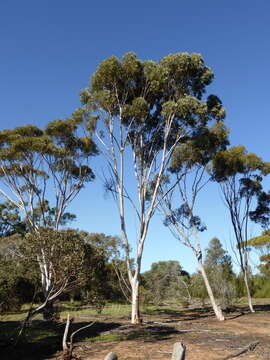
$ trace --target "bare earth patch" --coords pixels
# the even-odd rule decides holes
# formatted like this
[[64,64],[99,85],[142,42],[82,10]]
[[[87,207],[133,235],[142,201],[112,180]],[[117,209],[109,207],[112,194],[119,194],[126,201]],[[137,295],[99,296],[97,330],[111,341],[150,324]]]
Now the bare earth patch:
[[[265,311],[261,311],[254,314],[238,312],[227,314],[225,322],[218,322],[210,312],[199,312],[191,310],[181,314],[170,314],[166,313],[162,314],[144,316],[144,321],[142,325],[132,326],[125,320],[119,321],[119,325],[111,329],[108,321],[108,328],[103,324],[103,331],[98,330],[98,322],[93,330],[93,338],[80,342],[76,344],[75,354],[82,359],[100,360],[104,358],[107,353],[111,351],[116,353],[120,359],[131,360],[164,359],[170,359],[174,342],[181,342],[185,344],[187,348],[187,360],[221,360],[238,353],[252,343],[259,342],[255,349],[238,356],[237,359],[270,360],[270,313]],[[99,335],[101,340],[95,336],[95,330]]]

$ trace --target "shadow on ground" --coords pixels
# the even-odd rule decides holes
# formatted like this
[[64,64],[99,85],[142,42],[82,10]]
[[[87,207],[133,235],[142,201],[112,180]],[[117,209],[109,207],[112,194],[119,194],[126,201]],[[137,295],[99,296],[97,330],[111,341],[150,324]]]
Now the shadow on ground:
[[[152,342],[165,340],[177,334],[184,334],[186,331],[179,331],[173,323],[191,320],[199,320],[205,318],[214,319],[214,314],[210,307],[205,308],[175,309],[156,309],[145,311],[143,317],[146,321],[142,325],[134,326],[122,321],[117,318],[115,322],[107,322],[103,320],[84,330],[74,337],[75,343],[86,339],[89,341],[116,341],[137,340],[145,342]],[[65,322],[48,322],[33,320],[27,329],[24,336],[15,348],[9,344],[16,338],[20,325],[20,321],[12,321],[0,322],[0,360],[44,360],[50,358],[57,352],[61,351],[62,343],[62,338],[65,326]],[[236,306],[228,311],[226,315],[226,320],[231,320],[243,315],[250,314],[247,306]],[[270,305],[255,305],[256,314],[265,313],[270,311]],[[90,322],[80,321],[71,324],[70,332],[72,332],[86,325]],[[206,332],[201,335],[200,342],[202,337],[206,339],[209,334]]]
[[[146,315],[162,317],[166,317],[168,319],[171,319],[172,322],[176,320],[180,321],[183,320],[195,320],[209,317],[214,316],[214,313],[211,307],[206,307],[202,308],[190,308],[181,310],[171,309],[160,309],[148,310],[143,313]],[[166,321],[169,322],[168,320]]]
[[[20,322],[11,321],[7,322],[0,322],[0,360],[44,360],[49,358],[62,349],[62,339],[65,325],[64,323],[48,322],[35,320],[31,322],[24,335],[15,348],[12,344],[16,338],[20,326]],[[92,326],[80,332],[74,339],[75,343],[81,341],[86,338],[89,337],[99,336],[102,332],[114,329],[121,325],[118,323],[103,323],[97,322]],[[72,323],[70,327],[70,333],[80,328],[89,324],[88,322]]]

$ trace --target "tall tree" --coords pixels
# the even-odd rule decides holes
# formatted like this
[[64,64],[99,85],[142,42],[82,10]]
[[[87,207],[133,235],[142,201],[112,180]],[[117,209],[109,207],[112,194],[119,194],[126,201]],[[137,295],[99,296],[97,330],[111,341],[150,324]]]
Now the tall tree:
[[[204,267],[200,237],[200,233],[206,230],[206,226],[196,212],[196,207],[199,194],[209,182],[210,176],[207,171],[210,163],[217,151],[225,148],[228,142],[227,135],[227,130],[222,121],[225,114],[220,102],[216,106],[214,114],[209,114],[207,120],[197,131],[193,138],[177,147],[173,155],[168,175],[168,180],[164,181],[161,188],[161,196],[163,199],[160,204],[165,216],[164,225],[168,226],[173,236],[181,243],[185,246],[191,249],[195,257],[199,271],[203,278],[212,307],[218,320],[225,320],[222,312],[215,299],[213,291]],[[168,192],[168,185],[172,180],[175,184],[171,192]],[[217,119],[213,126],[207,128],[208,122],[213,119]]]
[[[0,196],[18,209],[29,231],[38,233],[41,227],[59,229],[60,225],[69,217],[66,212],[67,207],[86,183],[94,179],[94,175],[88,164],[89,157],[97,154],[97,149],[91,138],[81,136],[79,129],[82,122],[80,110],[74,112],[70,118],[50,122],[44,131],[32,125],[21,126],[11,130],[4,130],[0,132]],[[37,258],[39,263],[42,285],[44,292],[44,298],[48,297],[52,287],[50,269],[50,261],[41,253]],[[44,277],[45,273],[50,275]],[[50,199],[50,206],[48,200]]]
[[[179,53],[166,56],[157,62],[139,60],[134,53],[126,53],[121,60],[115,57],[110,57],[101,63],[92,78],[90,86],[81,93],[81,100],[85,107],[85,115],[89,118],[88,125],[90,133],[95,133],[101,146],[101,150],[107,161],[108,167],[106,184],[117,203],[119,213],[121,236],[126,253],[126,260],[130,285],[132,290],[132,311],[131,320],[133,324],[141,321],[139,311],[139,277],[144,246],[150,222],[160,202],[158,195],[160,186],[166,170],[169,166],[172,154],[178,145],[183,145],[196,136],[197,131],[205,126],[211,118],[218,118],[224,114],[220,101],[216,96],[210,96],[205,102],[202,99],[206,86],[210,84],[213,78],[213,74],[210,68],[205,65],[202,57],[198,54]],[[128,231],[127,219],[128,203],[135,212],[138,220],[138,234],[135,244],[135,266],[133,270],[130,260],[131,243]]]
[[262,193],[262,183],[263,177],[269,173],[270,169],[270,164],[264,161],[254,153],[248,153],[244,146],[236,146],[217,153],[213,161],[213,178],[219,183],[223,196],[224,201],[228,209],[233,228],[240,267],[243,274],[250,311],[254,313],[251,296],[248,276],[249,272],[248,249],[250,213],[255,209],[255,204],[254,200]]

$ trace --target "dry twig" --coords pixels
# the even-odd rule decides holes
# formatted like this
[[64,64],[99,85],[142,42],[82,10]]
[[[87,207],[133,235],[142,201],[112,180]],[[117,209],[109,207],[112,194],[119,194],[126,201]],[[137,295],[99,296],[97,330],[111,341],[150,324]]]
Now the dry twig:
[[254,351],[254,350],[259,343],[259,341],[252,343],[247,346],[240,351],[234,354],[232,354],[220,359],[214,359],[217,360],[227,360],[233,358],[235,358],[249,351]]

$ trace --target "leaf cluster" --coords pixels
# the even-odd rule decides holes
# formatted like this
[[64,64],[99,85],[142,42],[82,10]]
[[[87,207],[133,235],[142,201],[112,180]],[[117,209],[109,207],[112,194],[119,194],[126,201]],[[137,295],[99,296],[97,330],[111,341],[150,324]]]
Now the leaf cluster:
[[253,153],[249,153],[244,146],[235,146],[225,150],[223,150],[217,153],[213,160],[213,178],[218,181],[225,181],[229,178],[238,174],[243,175],[243,186],[247,188],[253,183],[248,183],[250,174],[258,173],[257,181],[260,181],[262,175],[268,174],[270,170],[270,163],[263,161],[260,157]]
[[179,223],[180,227],[186,230],[190,230],[195,228],[198,231],[202,232],[206,230],[207,229],[206,225],[202,222],[199,216],[193,214],[188,204],[187,203],[183,203],[180,207],[170,211],[170,214],[165,216],[164,223],[165,226],[177,225]]
[[[83,280],[83,271],[86,259],[85,254],[84,242],[78,234],[72,230],[57,231],[49,228],[43,228],[38,232],[26,234],[25,238],[20,247],[20,253],[26,264],[28,264],[29,268],[40,267],[40,264],[45,263],[49,266],[51,276],[52,276],[51,282],[54,288],[56,288],[65,284],[65,289],[72,287]],[[42,276],[46,276],[45,272]]]
[[[129,142],[143,161],[147,163],[152,159],[151,154],[162,148],[166,129],[166,123],[169,118],[173,118],[168,145],[170,147],[181,134],[183,142],[194,137],[198,140],[199,136],[197,132],[204,133],[205,140],[207,136],[205,132],[207,123],[212,120],[221,121],[225,116],[225,112],[221,102],[216,96],[211,95],[204,101],[202,100],[206,86],[211,83],[213,76],[211,69],[206,66],[200,54],[177,53],[166,56],[157,62],[139,60],[134,53],[126,53],[121,60],[114,56],[107,59],[102,62],[93,76],[89,87],[81,92],[81,100],[89,119],[89,128],[93,131],[100,116],[95,115],[100,112],[105,124],[111,117],[126,128]],[[214,136],[218,131],[212,131],[211,147],[215,142]]]

